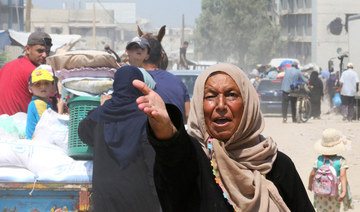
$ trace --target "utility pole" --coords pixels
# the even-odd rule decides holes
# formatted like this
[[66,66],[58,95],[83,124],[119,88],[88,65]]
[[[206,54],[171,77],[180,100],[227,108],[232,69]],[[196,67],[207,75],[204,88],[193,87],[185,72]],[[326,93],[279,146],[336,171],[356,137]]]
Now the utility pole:
[[27,0],[26,3],[26,11],[25,26],[25,32],[30,32],[30,28],[31,14],[31,10],[32,0]]
[[93,1],[93,48],[96,49],[96,13],[95,4]]
[[184,24],[185,26],[184,21],[185,23],[184,18],[184,14],[182,14],[182,24],[181,39],[181,45],[180,43],[181,47],[184,41],[184,26],[185,28]]

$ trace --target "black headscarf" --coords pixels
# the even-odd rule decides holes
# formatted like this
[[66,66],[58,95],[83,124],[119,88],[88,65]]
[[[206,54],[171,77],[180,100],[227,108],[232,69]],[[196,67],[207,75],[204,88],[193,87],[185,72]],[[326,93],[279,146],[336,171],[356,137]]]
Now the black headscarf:
[[313,71],[310,76],[309,83],[310,85],[314,85],[318,83],[320,81],[319,74],[317,71]]
[[138,154],[136,154],[140,147],[142,142],[146,141],[146,130],[145,126],[147,119],[146,115],[138,109],[138,106],[136,100],[139,96],[143,95],[139,90],[132,85],[132,81],[136,79],[144,81],[143,73],[136,67],[132,66],[124,66],[117,70],[114,76],[113,93],[112,98],[108,100],[101,106],[100,106],[89,115],[89,118],[95,122],[104,123],[104,134],[106,143],[121,167],[125,167]]

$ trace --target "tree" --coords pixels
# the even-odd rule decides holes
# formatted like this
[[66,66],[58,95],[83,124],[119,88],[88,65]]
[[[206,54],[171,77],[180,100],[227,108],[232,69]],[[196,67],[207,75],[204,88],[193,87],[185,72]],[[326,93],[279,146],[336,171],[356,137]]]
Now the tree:
[[196,21],[196,26],[194,38],[195,44],[195,51],[208,60],[213,60],[227,62],[232,62],[242,66],[248,67],[258,63],[263,63],[267,64],[280,47],[280,28],[273,23],[270,19],[268,12],[270,0],[202,0],[202,11],[199,18]]

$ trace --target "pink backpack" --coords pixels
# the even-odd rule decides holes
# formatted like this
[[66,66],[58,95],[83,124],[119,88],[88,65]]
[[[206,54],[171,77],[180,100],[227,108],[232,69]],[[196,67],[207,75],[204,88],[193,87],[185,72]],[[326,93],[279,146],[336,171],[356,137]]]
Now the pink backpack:
[[339,179],[337,178],[337,174],[335,169],[333,165],[334,162],[332,160],[328,159],[330,162],[330,164],[325,164],[326,160],[324,157],[323,165],[321,167],[316,170],[312,186],[312,191],[313,189],[314,194],[321,196],[326,196],[335,197],[338,193],[338,189]]

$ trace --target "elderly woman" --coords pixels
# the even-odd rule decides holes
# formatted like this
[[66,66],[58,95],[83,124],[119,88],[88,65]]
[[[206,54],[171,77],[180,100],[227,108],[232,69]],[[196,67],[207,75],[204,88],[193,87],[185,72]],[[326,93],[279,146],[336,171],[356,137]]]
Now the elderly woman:
[[291,159],[284,154],[277,150],[276,144],[270,137],[266,138],[261,135],[264,125],[264,120],[261,113],[257,93],[242,70],[232,64],[215,64],[200,74],[195,84],[188,124],[188,132],[183,128],[180,111],[172,105],[165,105],[159,96],[140,81],[134,80],[132,84],[146,95],[137,99],[138,107],[147,114],[149,123],[148,128],[148,137],[156,153],[154,180],[163,211],[298,211],[314,211],[303,184]]

